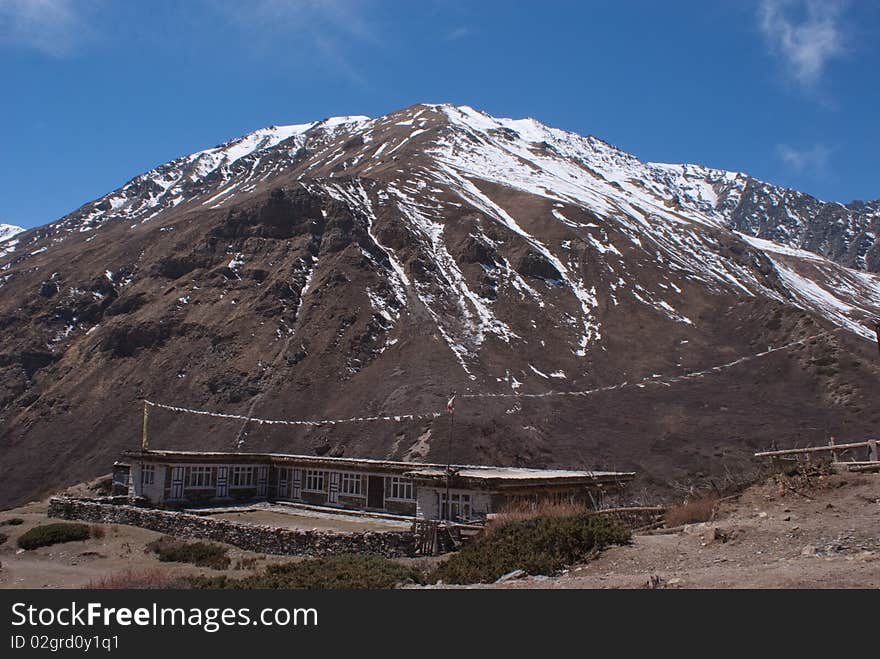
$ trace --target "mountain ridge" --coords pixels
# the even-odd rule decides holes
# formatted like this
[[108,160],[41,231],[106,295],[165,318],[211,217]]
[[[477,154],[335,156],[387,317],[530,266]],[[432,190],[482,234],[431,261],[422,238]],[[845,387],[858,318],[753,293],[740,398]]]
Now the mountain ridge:
[[[875,239],[880,226],[880,200],[866,201],[854,200],[847,204],[824,201],[796,189],[775,185],[742,172],[725,170],[701,164],[641,161],[624,150],[593,135],[581,136],[574,132],[547,127],[531,117],[521,119],[492,118],[503,125],[533,125],[553,134],[580,137],[606,146],[608,150],[643,167],[650,182],[668,185],[672,192],[669,201],[709,215],[727,227],[752,236],[815,252],[849,267],[874,272],[880,270],[880,246]],[[83,222],[99,220],[102,213],[113,215],[120,200],[120,192],[144,187],[156,189],[171,167],[196,164],[196,177],[200,178],[232,166],[239,160],[271,149],[290,139],[316,129],[342,127],[367,123],[383,119],[363,116],[339,116],[302,124],[275,125],[255,130],[212,147],[178,157],[131,179],[118,189],[85,204],[59,222],[90,209]],[[398,112],[406,112],[416,108],[442,108],[472,115],[489,116],[470,107],[445,104],[418,104]],[[712,186],[724,188],[709,191],[712,199],[687,194],[694,190],[705,193]],[[157,208],[148,198],[145,208]],[[132,218],[144,219],[136,214]],[[213,157],[222,154],[219,160]]]

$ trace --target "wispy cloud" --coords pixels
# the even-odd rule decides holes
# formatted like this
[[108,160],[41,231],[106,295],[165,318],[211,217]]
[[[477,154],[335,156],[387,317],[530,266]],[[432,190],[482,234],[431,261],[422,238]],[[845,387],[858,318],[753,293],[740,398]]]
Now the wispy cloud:
[[794,174],[804,174],[816,176],[822,175],[827,172],[832,149],[822,143],[818,143],[807,147],[799,147],[783,144],[776,145],[776,156],[785,163]]
[[353,45],[381,46],[381,39],[377,30],[368,17],[368,3],[362,0],[252,0],[244,3],[239,0],[206,0],[207,4],[219,10],[224,18],[239,29],[260,39],[286,39],[315,50],[326,64],[338,73],[361,85],[366,84],[366,80],[358,69],[350,52]]
[[83,12],[88,10],[90,3],[78,2],[71,0],[0,0],[0,43],[22,46],[56,57],[61,57],[71,54],[88,34],[89,30],[83,18]]
[[846,54],[847,35],[841,19],[845,5],[844,0],[761,0],[758,13],[759,26],[771,51],[783,59],[788,74],[793,81],[802,86],[811,87],[820,80],[829,62]]
[[468,26],[462,26],[452,30],[445,35],[445,39],[449,41],[455,41],[467,38],[475,34],[475,30]]

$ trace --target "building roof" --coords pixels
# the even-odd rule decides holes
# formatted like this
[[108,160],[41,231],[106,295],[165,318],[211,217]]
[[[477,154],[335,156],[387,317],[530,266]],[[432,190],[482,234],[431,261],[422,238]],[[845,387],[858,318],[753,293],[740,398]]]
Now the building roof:
[[[541,484],[584,484],[600,482],[627,482],[635,476],[635,472],[622,472],[579,470],[542,469],[492,466],[454,465],[451,467],[455,481],[497,487],[506,485],[518,487]],[[406,474],[417,481],[426,481],[445,482],[447,474],[446,466],[412,465],[411,470]]]
[[[446,465],[431,463],[420,463],[371,459],[271,453],[177,451],[167,450],[149,450],[145,452],[137,451],[127,451],[122,454],[127,458],[151,461],[197,462],[230,462],[241,463],[265,461],[279,463],[292,462],[336,469],[349,469],[361,471],[378,470],[404,475],[417,481],[445,483],[448,474]],[[560,484],[624,483],[634,479],[635,472],[547,469],[473,465],[450,465],[451,472],[457,484],[463,484],[501,487],[505,486],[526,487],[533,485]]]

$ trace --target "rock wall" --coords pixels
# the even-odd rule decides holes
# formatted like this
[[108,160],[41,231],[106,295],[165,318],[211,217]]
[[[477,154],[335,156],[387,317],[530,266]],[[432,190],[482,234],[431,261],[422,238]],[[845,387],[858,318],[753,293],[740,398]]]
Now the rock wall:
[[148,508],[102,500],[61,497],[52,497],[47,514],[51,517],[88,522],[132,525],[174,536],[209,540],[230,544],[246,550],[269,554],[323,556],[346,553],[365,553],[382,555],[390,558],[415,555],[414,535],[408,531],[345,533],[309,530],[300,530],[268,526],[243,524],[227,520],[216,519],[178,512]]

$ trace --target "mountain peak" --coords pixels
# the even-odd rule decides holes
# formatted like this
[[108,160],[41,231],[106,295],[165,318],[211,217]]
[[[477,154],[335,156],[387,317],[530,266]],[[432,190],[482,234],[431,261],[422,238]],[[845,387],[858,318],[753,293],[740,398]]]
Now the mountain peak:
[[24,231],[23,228],[15,225],[0,223],[0,243],[10,240],[14,236]]

